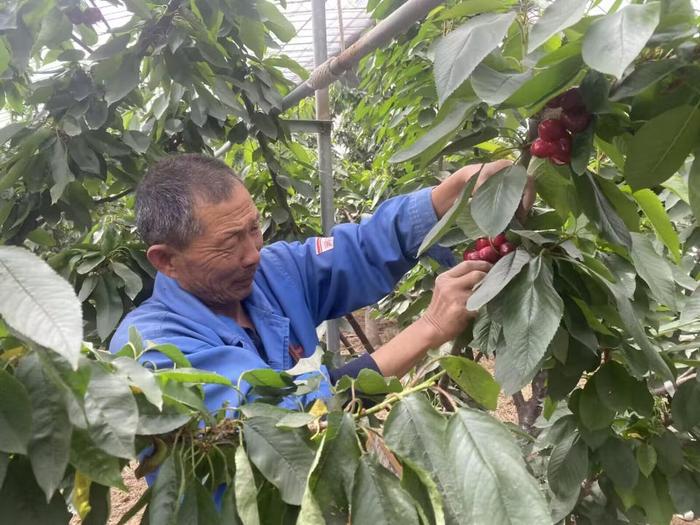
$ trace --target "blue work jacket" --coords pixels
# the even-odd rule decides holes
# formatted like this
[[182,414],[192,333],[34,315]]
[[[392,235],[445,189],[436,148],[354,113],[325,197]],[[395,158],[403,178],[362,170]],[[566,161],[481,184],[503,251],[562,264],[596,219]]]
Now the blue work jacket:
[[[344,224],[333,227],[332,238],[311,238],[304,242],[277,242],[263,248],[251,295],[242,302],[264,346],[265,356],[260,356],[248,334],[231,318],[215,313],[197,298],[180,287],[177,282],[161,273],[157,274],[152,296],[126,316],[119,326],[110,344],[110,350],[115,353],[128,342],[129,327],[136,326],[144,341],[174,344],[188,357],[193,367],[218,373],[229,378],[246,396],[251,387],[239,379],[244,372],[252,369],[269,368],[280,371],[290,369],[296,363],[292,354],[311,356],[318,345],[317,326],[325,320],[337,318],[380,299],[392,290],[400,278],[417,262],[416,255],[421,242],[437,220],[430,196],[431,189],[427,188],[410,194],[389,199],[381,205],[371,217],[358,224]],[[234,408],[242,402],[236,389],[220,385],[206,385],[206,406],[215,411],[225,402]],[[317,397],[328,397],[331,391],[326,369],[321,369],[324,376],[320,389],[303,400],[304,404]],[[173,366],[161,352],[148,351],[143,357],[159,368]],[[282,402],[288,408],[298,408],[299,399]],[[444,248],[437,258],[452,258]]]

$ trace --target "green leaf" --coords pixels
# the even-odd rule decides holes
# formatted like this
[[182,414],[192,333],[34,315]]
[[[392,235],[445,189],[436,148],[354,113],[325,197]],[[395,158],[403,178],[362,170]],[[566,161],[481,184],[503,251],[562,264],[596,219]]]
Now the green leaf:
[[241,376],[241,380],[248,382],[251,386],[256,387],[285,388],[290,387],[294,385],[293,377],[286,373],[277,371],[270,369],[256,369],[244,372]]
[[675,508],[678,513],[684,513],[691,511],[696,515],[700,514],[700,474],[685,470],[678,474],[668,479],[669,491],[674,504]]
[[628,146],[627,159],[624,170],[626,179],[634,190],[655,186],[665,181],[680,169],[693,149],[698,146],[700,133],[700,105],[695,106],[683,105],[667,111],[653,118],[645,123],[632,138]]
[[0,40],[0,73],[4,73],[7,69],[11,62],[11,58],[12,58],[11,54],[3,40]]
[[657,1],[642,5],[628,5],[616,12],[604,16],[594,21],[588,29],[583,39],[582,54],[584,60],[592,69],[621,78],[627,68],[643,49],[659,22],[660,12],[660,5]]
[[676,435],[670,431],[666,430],[662,435],[653,438],[652,442],[657,454],[657,464],[660,470],[668,476],[674,476],[680,472],[684,463],[684,459],[682,447],[680,442]]
[[616,486],[620,488],[629,490],[635,487],[639,479],[639,471],[635,457],[630,442],[626,443],[615,437],[609,439],[597,450],[604,470],[607,476],[611,478]]
[[108,454],[96,446],[90,437],[87,431],[79,429],[74,429],[72,435],[71,443],[70,462],[76,469],[82,472],[90,478],[94,482],[102,485],[116,487],[122,490],[127,490],[120,473],[121,469],[117,458]]
[[175,368],[173,369],[166,369],[160,370],[155,373],[158,377],[185,383],[216,384],[232,386],[230,379],[217,373],[191,368]]
[[307,491],[317,501],[323,516],[327,523],[348,522],[350,504],[355,471],[358,467],[361,450],[356,433],[354,420],[350,414],[343,412],[331,412],[328,416],[327,421],[328,425],[308,478]]
[[0,246],[0,314],[6,323],[19,333],[46,348],[50,348],[64,357],[73,367],[77,366],[83,335],[81,306],[72,287],[64,280],[44,261],[25,249],[11,246]]
[[683,324],[689,323],[700,318],[700,286],[698,286],[686,301],[681,312],[680,321]]
[[136,153],[143,154],[148,150],[151,140],[150,136],[139,131],[131,130],[123,131],[123,137],[122,135],[123,142],[133,149]]
[[32,434],[32,409],[30,399],[24,385],[4,369],[0,367],[0,452],[26,454],[28,444]]
[[277,8],[274,4],[265,0],[257,0],[258,11],[266,24],[282,42],[288,42],[296,35],[296,30],[294,26]]
[[494,265],[476,290],[469,298],[467,302],[467,307],[469,310],[476,311],[486,304],[499,294],[520,272],[523,267],[530,261],[531,257],[525,250],[518,249],[502,258]]
[[95,300],[97,313],[97,331],[99,336],[102,340],[106,340],[116,327],[124,312],[121,297],[115,285],[113,280],[109,275],[103,274],[98,281],[92,296]]
[[553,36],[578,22],[583,16],[586,10],[588,4],[587,0],[558,0],[548,5],[541,16],[530,30],[528,38],[528,53],[530,53],[543,44]]
[[239,35],[241,40],[256,56],[258,58],[262,60],[266,49],[266,44],[265,37],[267,32],[264,26],[261,22],[243,17],[240,18]]
[[501,170],[490,177],[477,189],[471,202],[471,210],[472,216],[481,230],[489,236],[495,236],[504,231],[511,220],[520,202],[527,180],[527,173],[524,167],[514,164]]
[[533,77],[533,71],[529,70],[523,73],[503,73],[495,70],[483,64],[479,64],[476,68],[471,76],[471,84],[477,96],[484,102],[491,105],[496,105],[502,103],[512,95],[527,81]]
[[646,516],[643,521],[652,525],[666,525],[670,523],[672,519],[674,511],[673,503],[669,494],[666,478],[658,473],[654,473],[651,477],[640,477],[637,485],[634,490],[634,498],[637,505],[643,508]]
[[136,433],[139,435],[148,435],[165,434],[181,427],[193,418],[188,408],[175,404],[170,401],[160,409],[156,408],[152,403],[146,401],[141,396],[136,397],[139,414],[139,420]]
[[43,492],[37,484],[31,469],[28,459],[23,457],[15,457],[9,464],[5,481],[0,492],[0,506],[3,523],[41,525],[53,525],[69,523],[71,516],[67,510],[65,501],[59,492],[48,502]]
[[489,410],[495,410],[497,406],[498,396],[500,388],[490,373],[474,361],[458,356],[446,356],[440,360],[442,368],[446,370],[451,379],[465,392],[476,401]]
[[648,285],[657,300],[673,310],[678,310],[677,301],[677,293],[674,278],[670,267],[664,258],[659,254],[655,250],[652,243],[648,237],[642,234],[632,233],[632,248],[631,255],[637,272],[644,280]]
[[167,357],[176,367],[185,368],[191,367],[191,363],[187,358],[175,345],[169,344],[156,344],[150,343],[146,349],[146,351],[156,351],[161,353]]
[[636,454],[637,463],[640,471],[644,476],[648,477],[653,471],[656,465],[657,459],[657,455],[655,449],[647,443],[641,443],[637,449]]
[[458,410],[448,423],[444,455],[447,462],[456,468],[458,490],[464,494],[466,512],[460,516],[460,523],[485,523],[496,525],[550,523],[549,510],[536,480],[529,473],[523,460],[521,451],[509,430],[495,419],[482,412],[463,408]]
[[516,0],[463,0],[452,7],[441,12],[438,19],[449,19],[462,18],[466,16],[473,16],[481,13],[505,10],[516,4]]
[[682,431],[690,430],[700,423],[700,383],[696,381],[688,381],[679,386],[672,400],[672,414],[674,427]]
[[143,282],[140,276],[124,264],[116,261],[111,261],[110,266],[114,273],[121,278],[125,285],[125,290],[129,298],[133,300],[136,297],[143,287]]
[[111,57],[118,53],[122,52],[126,47],[131,37],[131,33],[111,37],[106,43],[99,47],[89,56],[89,60],[94,62],[106,59]]
[[593,381],[589,381],[585,386],[579,397],[578,414],[584,426],[590,430],[601,430],[609,427],[613,420],[615,415],[614,411],[601,401]]
[[62,195],[65,189],[66,185],[75,179],[69,168],[68,161],[67,151],[61,140],[56,140],[52,152],[49,163],[54,184],[50,190],[52,204],[56,203]]
[[624,222],[612,206],[599,186],[597,181],[591,173],[587,172],[584,174],[573,178],[578,195],[578,202],[583,208],[586,215],[595,225],[604,237],[613,243],[628,247],[631,247],[631,240],[630,233]]
[[259,525],[260,521],[257,503],[257,491],[253,474],[252,468],[245,450],[241,445],[236,450],[235,459],[236,470],[234,484],[235,498],[237,511],[243,525]]
[[134,439],[138,423],[138,411],[136,402],[127,383],[123,378],[105,371],[97,362],[91,365],[91,377],[85,397],[85,408],[89,432],[96,445],[109,454],[119,457],[130,459],[134,457]]
[[696,149],[694,153],[694,160],[689,171],[688,180],[689,203],[696,220],[700,220],[700,149]]
[[573,494],[579,494],[581,484],[588,474],[588,449],[585,442],[581,439],[578,431],[573,431],[556,443],[551,453],[547,469],[547,476],[550,488],[558,497],[565,498]]
[[9,462],[9,455],[5,453],[0,453],[0,490],[2,488],[7,471],[8,466]]
[[442,105],[452,93],[456,91],[469,77],[479,63],[501,43],[516,15],[514,12],[499,14],[482,14],[469,19],[466,23],[439,40],[435,46],[434,73],[439,103]]
[[32,405],[32,434],[28,447],[28,453],[36,480],[46,495],[48,503],[62,481],[69,460],[72,428],[61,392],[51,376],[44,369],[37,353],[33,352],[22,359],[16,371],[16,375],[26,388]]
[[426,397],[420,394],[411,394],[393,407],[386,421],[384,429],[384,436],[387,446],[406,463],[431,474],[443,500],[445,519],[447,523],[459,523],[467,509],[466,495],[458,484],[454,465],[449,464],[445,454],[445,444],[447,425],[447,420],[437,412]]
[[109,106],[125,97],[132,91],[137,88],[140,78],[140,68],[141,58],[136,54],[129,54],[124,56],[119,67],[105,82],[105,100]]
[[557,330],[563,313],[563,303],[552,284],[552,273],[548,264],[539,257],[529,262],[526,272],[521,272],[499,296],[497,305],[502,313],[503,330],[506,343],[505,350],[496,356],[496,378],[508,396],[518,391],[531,380],[536,372],[549,344]]
[[573,134],[571,160],[570,164],[571,168],[575,174],[580,175],[586,173],[591,155],[594,151],[593,141],[594,135],[594,124],[592,122],[584,131]]
[[397,523],[418,525],[420,522],[412,498],[400,485],[398,478],[383,467],[371,456],[364,456],[360,461],[355,478],[352,501],[352,522],[357,523],[362,523],[378,525],[392,525]]
[[575,55],[538,70],[536,75],[521,86],[504,104],[509,107],[520,108],[526,107],[535,109],[544,104],[560,91],[571,83],[581,72],[582,63],[579,54]]
[[634,96],[640,93],[650,86],[658,82],[683,65],[681,61],[673,59],[664,59],[651,62],[642,62],[618,85],[610,96],[610,100],[617,101]]
[[159,470],[158,475],[152,487],[152,495],[148,510],[148,521],[149,525],[173,525],[180,503],[180,496],[181,475],[178,471],[175,459],[175,455],[171,454],[162,464]]
[[602,366],[593,376],[592,381],[600,401],[607,407],[621,413],[631,409],[644,417],[651,417],[653,413],[654,401],[645,383],[634,379],[620,363],[610,361]]
[[138,362],[132,359],[125,357],[118,357],[111,362],[118,374],[128,379],[131,385],[141,390],[147,400],[160,410],[163,405],[163,399],[162,392],[152,372],[147,369]]
[[[20,122],[16,122],[7,125],[0,129],[0,146],[4,146],[6,142],[10,140],[21,131],[26,128],[26,123]],[[0,46],[2,45],[0,42]]]
[[474,107],[474,101],[456,101],[450,104],[440,111],[433,124],[429,129],[414,142],[408,146],[394,154],[389,160],[390,163],[399,163],[415,159],[420,156],[429,153],[427,156],[431,157],[439,152],[445,144],[457,131],[463,124],[469,111]]
[[468,204],[474,187],[479,177],[473,175],[467,183],[458,197],[450,208],[431,229],[426,235],[418,250],[417,255],[419,257],[424,254],[427,250],[445,236],[455,223],[457,223],[460,217],[469,213]]
[[279,419],[274,415],[257,415],[244,420],[244,435],[249,457],[258,469],[280,492],[283,501],[292,505],[300,505],[302,500],[308,474],[314,460],[315,452],[306,441],[304,431],[297,429],[280,429],[275,426]]
[[651,223],[657,236],[666,246],[669,250],[673,258],[677,263],[680,259],[680,242],[677,234],[658,196],[651,190],[645,189],[634,192],[633,196]]
[[401,382],[395,377],[386,378],[373,370],[363,368],[355,379],[352,379],[348,376],[344,376],[336,383],[336,391],[341,392],[347,390],[354,384],[355,390],[367,395],[376,395],[401,392],[403,389]]

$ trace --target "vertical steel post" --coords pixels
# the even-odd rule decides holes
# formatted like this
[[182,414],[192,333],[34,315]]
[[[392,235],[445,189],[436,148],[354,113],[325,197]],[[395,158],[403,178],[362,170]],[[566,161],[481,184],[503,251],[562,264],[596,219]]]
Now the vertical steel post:
[[[334,207],[331,138],[331,126],[326,126],[317,134],[318,162],[320,185],[321,214],[323,234],[328,236],[334,224]],[[325,0],[312,0],[312,19],[314,60],[315,68],[327,61],[327,57],[326,13]],[[322,121],[331,121],[330,114],[328,88],[316,90],[316,119]],[[340,341],[337,320],[327,321],[326,330],[326,340],[328,350],[337,356],[339,352]]]

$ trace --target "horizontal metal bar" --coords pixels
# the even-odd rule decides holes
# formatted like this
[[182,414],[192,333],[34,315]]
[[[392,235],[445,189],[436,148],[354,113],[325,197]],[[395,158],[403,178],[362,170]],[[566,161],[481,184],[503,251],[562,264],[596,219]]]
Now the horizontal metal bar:
[[280,119],[280,121],[291,133],[317,133],[330,132],[332,126],[332,122],[328,120],[284,120]]

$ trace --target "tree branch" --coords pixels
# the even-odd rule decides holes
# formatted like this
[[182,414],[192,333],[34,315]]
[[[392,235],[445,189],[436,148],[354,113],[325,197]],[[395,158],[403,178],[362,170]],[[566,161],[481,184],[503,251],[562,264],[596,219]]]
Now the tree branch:
[[117,201],[128,194],[133,192],[135,188],[129,188],[117,194],[93,200],[94,204],[100,204]]
[[369,340],[356,319],[355,318],[352,313],[345,315],[345,319],[346,319],[353,329],[366,350],[370,354],[374,353],[375,349]]

